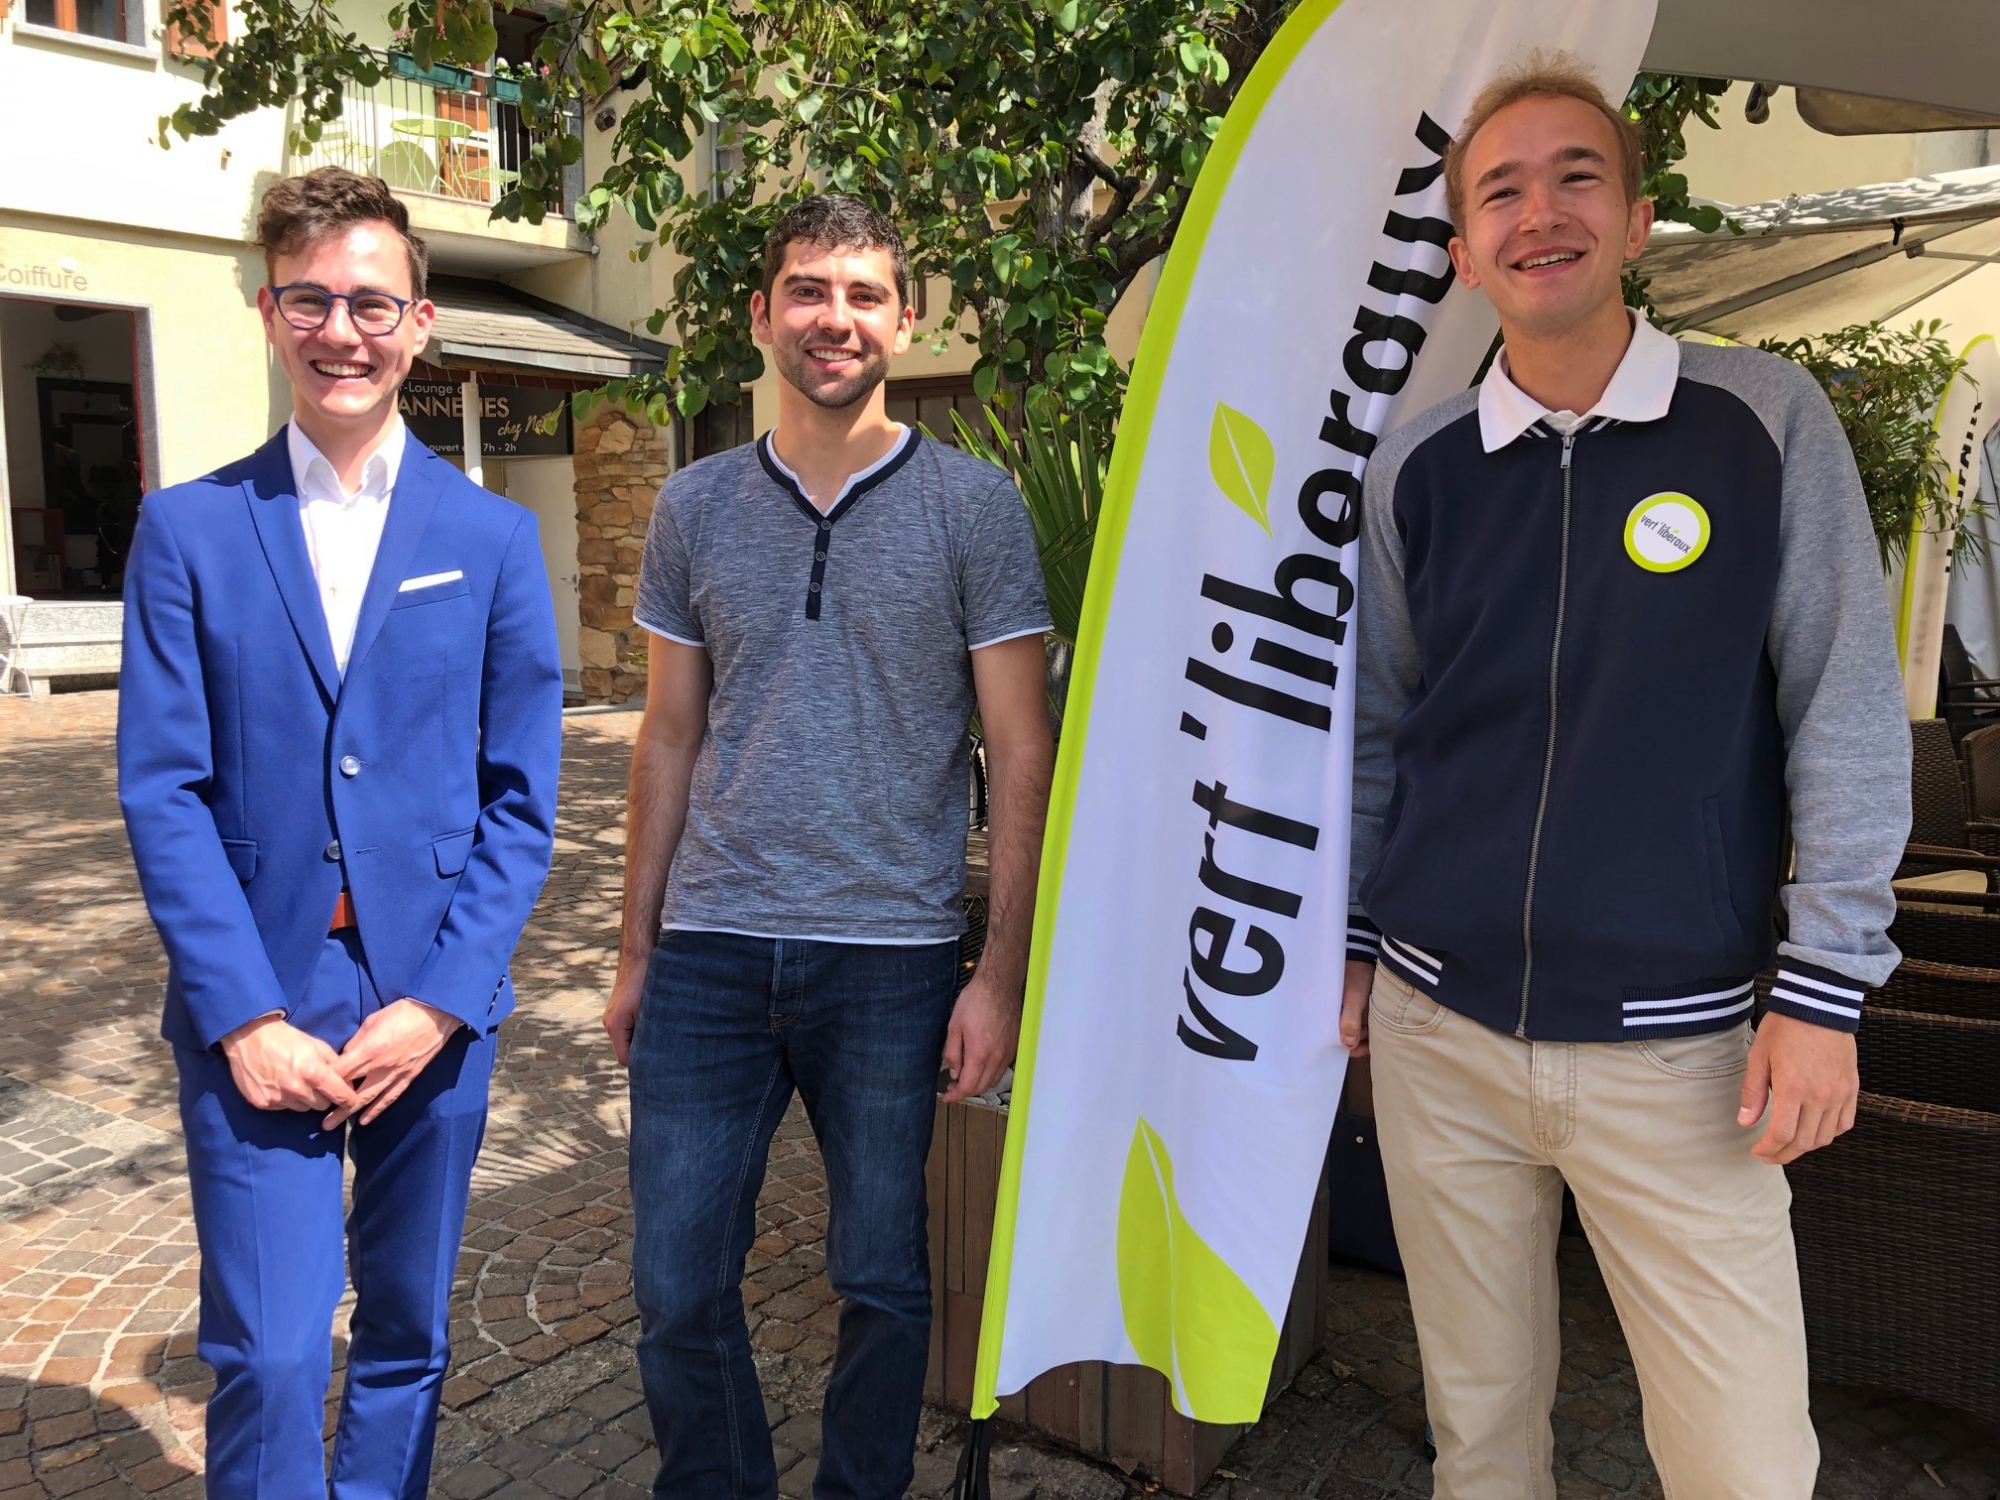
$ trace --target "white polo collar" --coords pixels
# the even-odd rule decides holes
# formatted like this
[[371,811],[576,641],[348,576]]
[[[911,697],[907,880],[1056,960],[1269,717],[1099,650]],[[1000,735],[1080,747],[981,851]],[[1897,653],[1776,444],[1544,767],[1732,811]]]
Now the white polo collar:
[[407,444],[405,423],[398,412],[384,438],[363,462],[361,486],[350,496],[344,490],[331,463],[294,420],[287,423],[287,447],[296,486],[303,497],[309,484],[313,485],[314,497],[349,502],[368,494],[386,500],[393,492]]
[[[1634,329],[1624,356],[1599,400],[1582,418],[1604,418],[1633,422],[1655,421],[1667,416],[1679,374],[1680,348],[1678,341],[1656,328],[1634,310],[1628,309]],[[1491,454],[1516,440],[1531,427],[1554,413],[1514,384],[1508,372],[1506,351],[1502,348],[1481,384],[1478,406],[1483,450]]]

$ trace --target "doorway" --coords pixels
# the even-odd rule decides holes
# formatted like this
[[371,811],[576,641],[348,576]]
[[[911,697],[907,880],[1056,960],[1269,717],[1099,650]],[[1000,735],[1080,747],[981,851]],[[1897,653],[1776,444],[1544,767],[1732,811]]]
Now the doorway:
[[0,299],[0,420],[5,422],[6,492],[15,592],[42,599],[117,599],[122,591],[124,563],[146,483],[137,364],[137,319],[129,310],[6,297]]
[[574,461],[568,457],[517,457],[504,460],[506,496],[535,513],[555,610],[566,700],[581,701],[579,628],[580,616],[577,503]]

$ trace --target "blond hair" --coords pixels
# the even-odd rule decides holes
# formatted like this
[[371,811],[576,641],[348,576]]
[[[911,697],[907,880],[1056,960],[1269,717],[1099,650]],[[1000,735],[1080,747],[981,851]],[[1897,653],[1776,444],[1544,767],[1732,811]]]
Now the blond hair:
[[1521,64],[1500,74],[1479,93],[1443,157],[1449,214],[1455,229],[1464,232],[1464,158],[1472,140],[1496,113],[1522,100],[1533,98],[1571,98],[1598,111],[1610,125],[1618,143],[1622,183],[1628,204],[1639,199],[1643,179],[1642,138],[1638,127],[1607,99],[1601,88],[1579,59],[1567,52],[1544,53],[1537,50]]

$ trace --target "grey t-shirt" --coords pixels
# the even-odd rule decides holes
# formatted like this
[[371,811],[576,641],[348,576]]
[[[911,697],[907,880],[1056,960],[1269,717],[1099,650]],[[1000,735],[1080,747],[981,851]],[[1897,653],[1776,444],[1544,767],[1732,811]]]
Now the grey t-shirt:
[[968,777],[965,751],[974,695],[969,651],[1050,628],[1035,537],[1021,497],[1005,471],[908,430],[885,460],[855,476],[825,517],[816,510],[764,438],[697,462],[668,478],[652,515],[635,599],[635,622],[660,636],[705,648],[715,671],[705,735],[694,767],[687,822],[670,869],[662,926],[862,942],[917,943],[951,939],[961,932]]

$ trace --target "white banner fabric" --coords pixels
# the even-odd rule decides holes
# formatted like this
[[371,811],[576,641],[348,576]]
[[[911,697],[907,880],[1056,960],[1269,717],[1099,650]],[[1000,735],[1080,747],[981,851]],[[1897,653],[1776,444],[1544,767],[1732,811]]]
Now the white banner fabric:
[[1468,384],[1496,329],[1486,300],[1452,284],[1440,153],[1479,88],[1535,48],[1571,50],[1620,98],[1653,25],[1650,0],[1305,0],[1245,80],[1197,184],[1148,317],[1110,470],[1057,773],[975,1382],[975,1416],[1043,1371],[1076,1360],[1147,1364],[1169,1376],[1178,1410],[1207,1422],[1252,1423],[1259,1417],[1345,1070],[1337,1023],[1344,959],[1359,480],[1375,437]]
[[[1945,625],[1953,588],[1958,527],[1938,528],[1932,515],[1919,514],[1902,557],[1888,572],[1909,716],[1913,720],[1930,719],[1939,713],[1937,697]],[[1933,422],[1938,436],[1938,457],[1945,467],[1949,492],[1960,513],[1981,495],[1984,453],[1981,438],[1991,424],[1995,390],[2000,388],[2000,349],[1992,335],[1983,334],[1970,341],[1960,353],[1965,367],[1947,384]]]

